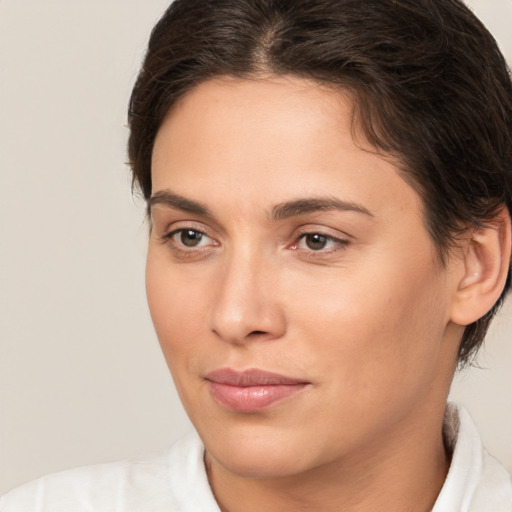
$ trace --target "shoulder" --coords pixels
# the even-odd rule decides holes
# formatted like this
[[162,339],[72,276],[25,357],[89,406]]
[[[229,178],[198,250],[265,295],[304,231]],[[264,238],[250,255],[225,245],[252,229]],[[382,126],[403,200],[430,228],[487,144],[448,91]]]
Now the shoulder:
[[48,512],[99,512],[117,510],[125,512],[137,512],[144,510],[149,512],[191,510],[206,512],[217,512],[218,510],[208,484],[203,462],[203,445],[196,434],[192,434],[179,441],[169,449],[151,458],[134,461],[127,460],[106,464],[84,467],[47,475],[13,490],[0,499],[0,512],[25,512],[29,511]]
[[495,458],[487,452],[482,443],[477,428],[469,414],[463,407],[449,404],[446,412],[444,430],[446,442],[453,452],[450,468],[444,485],[432,512],[449,512],[455,510],[462,512],[512,512],[512,478],[503,465]]

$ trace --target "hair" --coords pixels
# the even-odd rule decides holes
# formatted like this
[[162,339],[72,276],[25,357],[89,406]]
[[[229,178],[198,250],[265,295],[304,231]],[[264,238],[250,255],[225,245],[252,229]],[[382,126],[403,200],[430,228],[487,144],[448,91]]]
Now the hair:
[[[134,184],[138,186],[147,202],[151,195],[151,156],[156,135],[164,118],[179,99],[201,82],[222,76],[250,79],[275,75],[293,75],[329,85],[350,93],[354,100],[353,126],[375,150],[397,157],[402,175],[423,199],[425,224],[443,263],[447,254],[468,228],[489,225],[504,206],[512,212],[512,85],[510,71],[493,37],[473,13],[459,0],[174,0],[152,31],[145,59],[131,96],[128,118],[130,129],[128,149]],[[461,367],[472,362],[493,317],[501,305],[510,286],[510,270],[504,290],[494,307],[483,317],[466,327],[460,345],[458,361]]]

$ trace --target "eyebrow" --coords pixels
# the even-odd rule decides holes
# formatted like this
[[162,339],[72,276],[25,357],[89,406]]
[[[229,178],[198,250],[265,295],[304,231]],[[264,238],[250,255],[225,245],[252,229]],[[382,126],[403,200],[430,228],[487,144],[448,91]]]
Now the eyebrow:
[[[280,220],[289,218],[295,216],[303,215],[320,211],[349,211],[363,214],[372,217],[374,216],[368,209],[363,206],[353,202],[344,201],[334,197],[329,196],[327,197],[322,197],[302,198],[277,204],[272,208],[270,217],[274,220]],[[161,205],[189,213],[213,218],[214,216],[210,210],[202,203],[191,200],[167,190],[161,190],[152,195],[149,202],[150,209],[156,205]]]
[[359,213],[373,217],[373,215],[368,209],[361,205],[351,202],[344,201],[334,197],[314,197],[310,198],[299,199],[279,204],[273,207],[272,212],[272,218],[278,220],[301,215],[312,213],[319,211],[350,211]]
[[156,205],[161,205],[193,214],[209,217],[213,217],[211,212],[206,206],[202,204],[166,190],[162,190],[157,192],[151,196],[149,203],[150,208]]

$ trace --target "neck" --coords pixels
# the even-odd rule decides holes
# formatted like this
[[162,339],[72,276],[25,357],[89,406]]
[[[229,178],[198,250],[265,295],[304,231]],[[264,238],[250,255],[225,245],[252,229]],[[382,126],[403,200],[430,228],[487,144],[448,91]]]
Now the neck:
[[330,464],[313,468],[304,473],[268,479],[240,477],[226,470],[207,454],[206,460],[210,483],[222,512],[283,512],[303,510],[314,510],[318,512],[358,512],[372,510],[386,510],[414,512],[425,512],[431,510],[444,482],[449,466],[449,462],[443,442],[442,427],[444,403],[435,414],[430,413],[429,423],[409,421],[394,426],[362,449]]

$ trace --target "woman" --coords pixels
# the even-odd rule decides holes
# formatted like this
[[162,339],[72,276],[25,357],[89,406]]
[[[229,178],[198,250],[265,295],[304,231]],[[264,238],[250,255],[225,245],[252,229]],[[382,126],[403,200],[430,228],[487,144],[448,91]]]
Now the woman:
[[155,27],[131,101],[129,154],[135,181],[146,197],[151,224],[146,280],[149,305],[156,331],[185,409],[199,434],[185,439],[160,458],[137,464],[122,463],[82,469],[43,479],[14,491],[2,501],[3,510],[162,510],[377,510],[492,511],[511,509],[512,486],[506,470],[483,449],[466,411],[445,404],[455,367],[470,362],[509,286],[512,135],[512,87],[505,63],[490,34],[458,0],[387,1],[176,0]]

